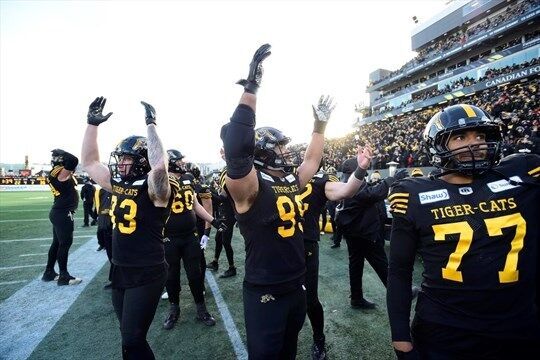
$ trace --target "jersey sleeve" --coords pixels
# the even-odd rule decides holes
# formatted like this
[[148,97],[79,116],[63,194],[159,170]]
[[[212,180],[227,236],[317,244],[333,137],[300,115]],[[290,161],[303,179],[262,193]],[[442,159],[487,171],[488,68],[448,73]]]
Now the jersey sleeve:
[[202,199],[210,199],[212,198],[212,194],[210,188],[206,185],[202,185],[200,189],[199,196]]
[[394,184],[391,189],[388,197],[388,201],[390,206],[390,212],[392,215],[392,217],[402,217],[411,220],[411,209],[409,206],[410,192],[405,185],[403,181],[401,181]]
[[177,179],[170,175],[169,176],[169,182],[171,190],[171,195],[170,199],[174,199],[174,198],[179,191],[180,190],[180,186],[177,180]]
[[535,182],[540,182],[540,155],[532,154],[527,156],[526,160],[526,167],[527,175],[533,178]]
[[413,221],[410,213],[413,207],[409,208],[409,192],[403,182],[399,182],[392,189],[388,199],[390,203],[390,208],[393,218],[390,242],[389,265],[387,293],[387,306],[391,330],[392,341],[411,341],[410,328],[410,315],[412,300],[411,288],[412,284],[412,276],[415,258],[417,242],[417,235]]
[[56,165],[51,171],[49,175],[49,177],[53,178],[57,178],[61,171],[64,167],[59,165]]

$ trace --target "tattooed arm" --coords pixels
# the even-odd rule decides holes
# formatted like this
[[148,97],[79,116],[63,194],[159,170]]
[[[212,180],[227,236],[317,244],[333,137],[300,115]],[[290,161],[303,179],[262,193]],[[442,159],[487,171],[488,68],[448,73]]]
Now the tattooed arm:
[[148,190],[150,199],[151,199],[156,207],[167,207],[171,192],[168,175],[167,166],[167,158],[160,139],[157,134],[156,125],[155,110],[151,105],[144,102],[140,102],[145,106],[146,112],[147,133],[148,155],[151,170],[148,175]]

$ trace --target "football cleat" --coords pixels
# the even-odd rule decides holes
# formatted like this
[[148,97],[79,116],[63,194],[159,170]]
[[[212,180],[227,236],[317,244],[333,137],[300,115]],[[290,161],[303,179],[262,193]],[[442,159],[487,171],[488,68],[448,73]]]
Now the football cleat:
[[70,275],[66,276],[59,276],[58,279],[57,284],[58,286],[73,285],[77,285],[81,283],[82,281],[82,279],[81,278],[77,278]]
[[53,270],[47,270],[43,273],[42,280],[42,281],[47,282],[53,281],[57,281],[59,277],[59,275]]
[[214,260],[213,261],[207,264],[207,269],[211,270],[212,271],[217,271],[219,267],[218,262]]
[[197,313],[196,320],[202,322],[207,326],[213,326],[216,324],[216,320],[206,311],[201,311]]
[[163,300],[167,300],[169,297],[168,292],[166,291],[162,294],[161,299]]
[[226,278],[238,275],[235,267],[231,267],[225,271],[225,272],[218,277],[222,278]]
[[167,330],[171,330],[175,325],[179,318],[180,313],[180,309],[178,305],[176,304],[171,304],[170,307],[169,313],[163,324],[163,329]]
[[311,356],[312,360],[322,360],[327,359],[326,353],[325,342],[323,341],[315,341],[312,346],[311,351]]

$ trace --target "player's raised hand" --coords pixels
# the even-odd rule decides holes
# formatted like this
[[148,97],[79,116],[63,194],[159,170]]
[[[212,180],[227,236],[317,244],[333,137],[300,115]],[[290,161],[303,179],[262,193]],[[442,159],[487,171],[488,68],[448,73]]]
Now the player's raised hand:
[[367,144],[363,147],[363,148],[359,146],[357,152],[357,158],[358,166],[364,170],[368,170],[373,155],[373,151],[371,147]]
[[87,123],[91,125],[97,126],[103,122],[107,121],[108,119],[113,113],[111,112],[104,116],[102,113],[106,102],[106,98],[102,97],[98,97],[90,104],[87,119]]
[[141,103],[145,108],[145,116],[146,124],[148,125],[152,124],[156,125],[156,112],[153,106],[143,101],[141,101]]
[[263,71],[262,63],[271,53],[270,51],[271,45],[267,44],[264,44],[256,51],[250,64],[249,73],[246,79],[241,79],[236,83],[243,86],[245,91],[249,93],[256,94],[262,79]]
[[334,99],[329,96],[322,95],[319,100],[317,106],[312,105],[313,111],[313,115],[315,120],[314,127],[314,132],[318,133],[323,134],[329,119],[336,105],[332,103]]

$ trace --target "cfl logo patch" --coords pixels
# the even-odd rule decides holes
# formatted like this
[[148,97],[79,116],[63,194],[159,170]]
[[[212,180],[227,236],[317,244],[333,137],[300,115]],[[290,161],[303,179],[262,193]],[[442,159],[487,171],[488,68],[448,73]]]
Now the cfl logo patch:
[[276,299],[272,296],[274,295],[268,294],[264,294],[266,295],[261,296],[260,302],[263,303],[267,303],[267,302],[275,300]]
[[470,187],[463,187],[459,188],[459,193],[462,195],[469,195],[473,193],[473,189]]

